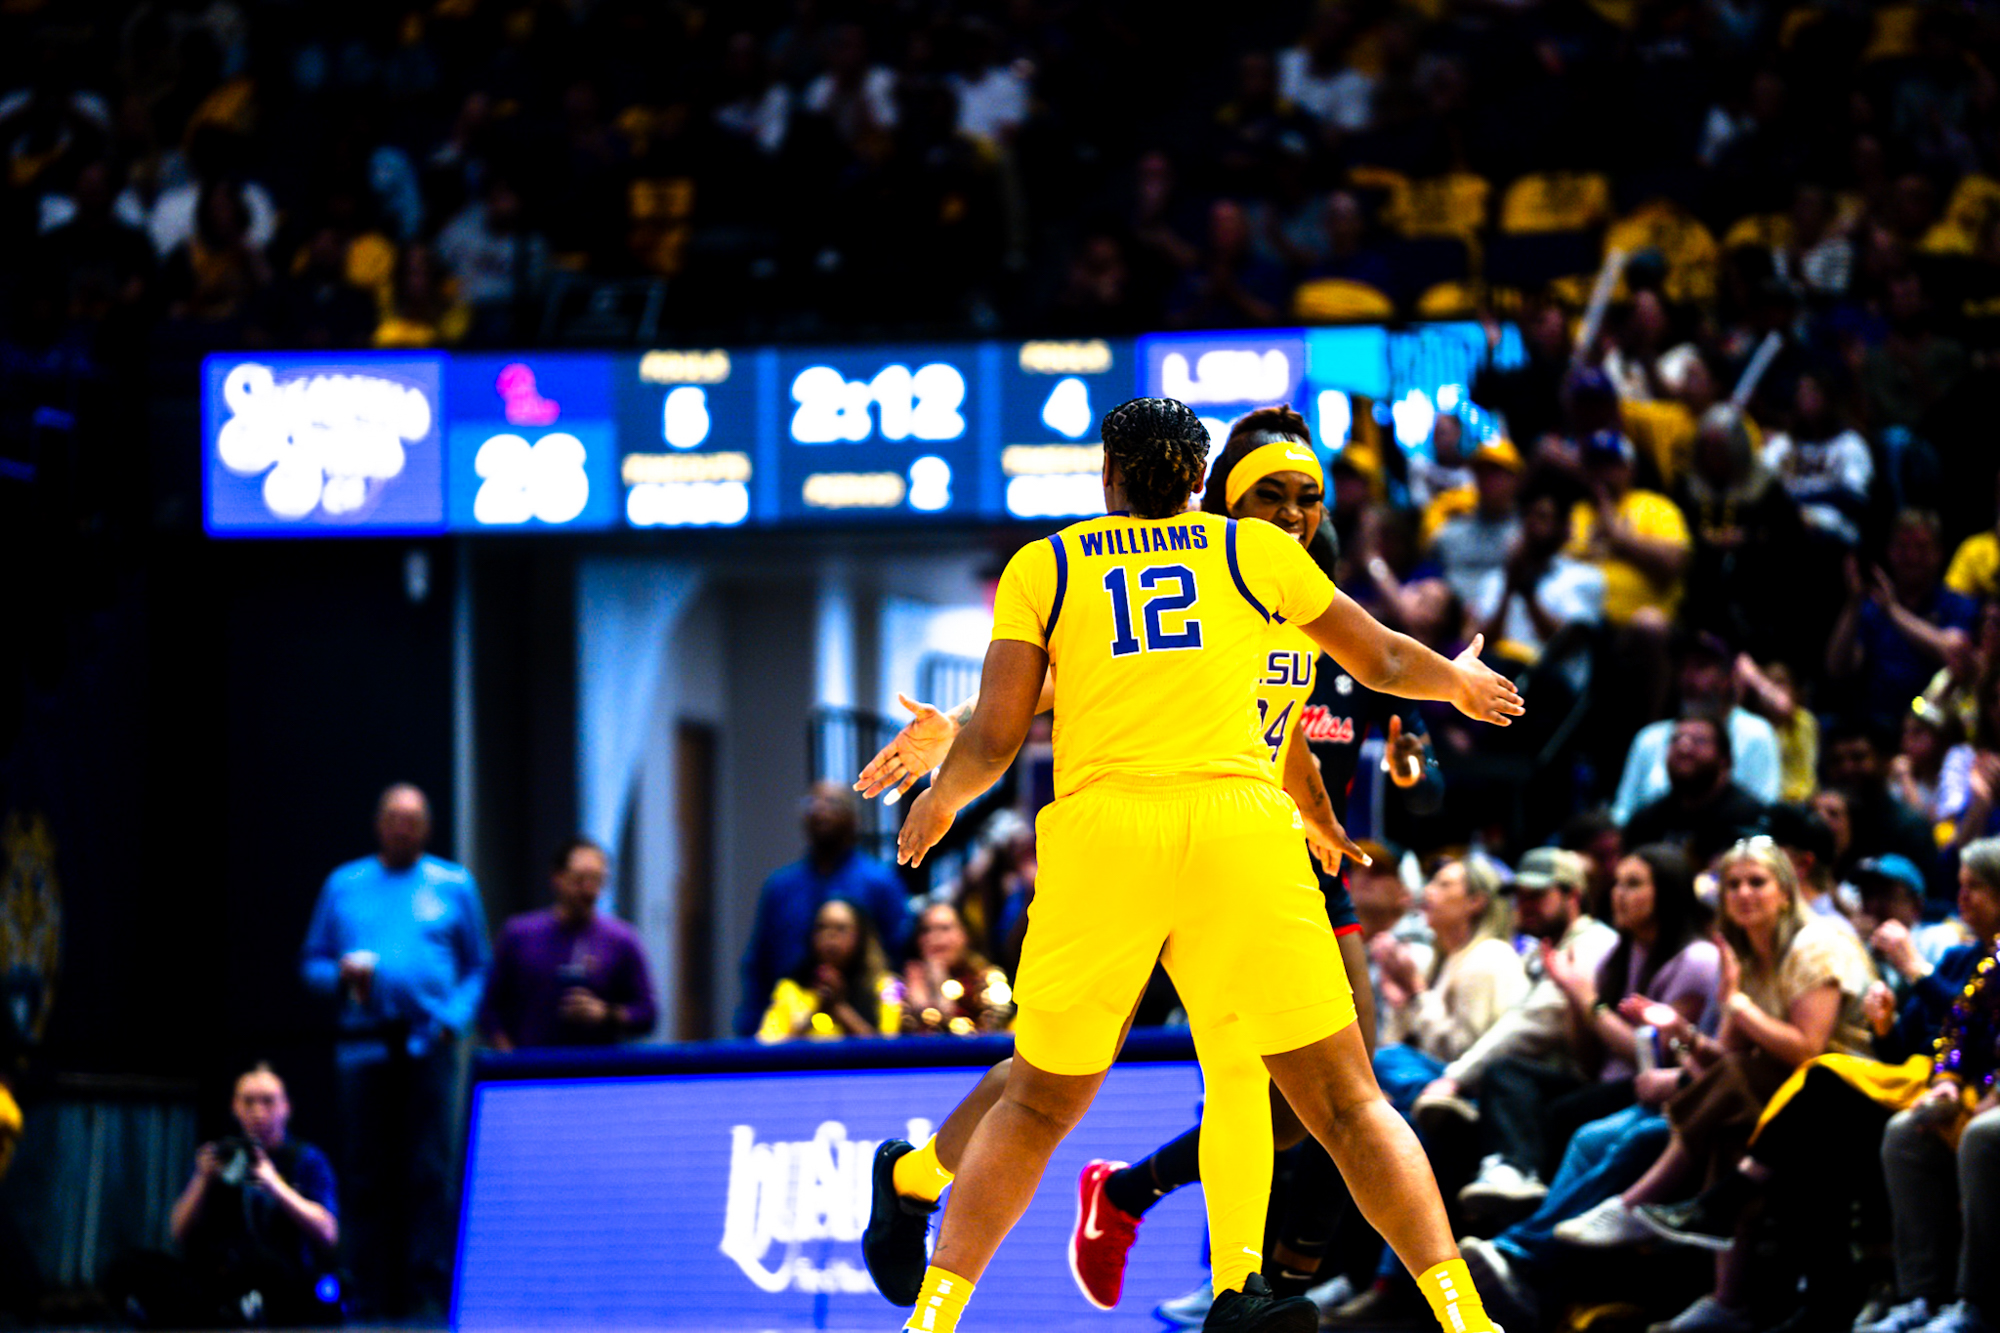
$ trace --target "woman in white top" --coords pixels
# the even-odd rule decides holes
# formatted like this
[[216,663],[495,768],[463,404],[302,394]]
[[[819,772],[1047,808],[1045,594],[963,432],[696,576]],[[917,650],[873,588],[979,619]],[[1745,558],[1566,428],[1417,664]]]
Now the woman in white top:
[[1512,913],[1497,873],[1486,860],[1472,858],[1443,862],[1422,891],[1421,909],[1434,937],[1434,955],[1426,968],[1406,943],[1386,933],[1377,937],[1370,951],[1382,984],[1377,1008],[1383,1015],[1383,1045],[1375,1057],[1377,1077],[1392,1102],[1405,1111],[1420,1091],[1526,995],[1530,985],[1524,965],[1512,945]]

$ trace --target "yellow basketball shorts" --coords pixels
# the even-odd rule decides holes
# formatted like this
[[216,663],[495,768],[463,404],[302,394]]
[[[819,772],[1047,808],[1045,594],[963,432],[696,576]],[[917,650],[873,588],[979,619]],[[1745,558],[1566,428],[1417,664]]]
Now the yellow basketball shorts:
[[1274,785],[1243,779],[1152,780],[1108,778],[1047,806],[1037,820],[1039,870],[1016,986],[1016,1051],[1032,1064],[1055,1074],[1091,1074],[1110,1067],[1124,1023],[1158,959],[1165,963],[1197,1035],[1240,1023],[1229,1035],[1260,1056],[1293,1050],[1322,1039],[1355,1020],[1353,998],[1291,798]]

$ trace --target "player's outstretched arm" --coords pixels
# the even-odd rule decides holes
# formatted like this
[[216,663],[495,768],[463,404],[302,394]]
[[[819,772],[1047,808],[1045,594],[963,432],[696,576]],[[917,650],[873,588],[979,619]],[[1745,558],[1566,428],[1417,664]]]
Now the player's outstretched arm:
[[1288,748],[1282,780],[1284,789],[1293,799],[1301,815],[1309,848],[1327,874],[1338,875],[1342,857],[1351,857],[1364,865],[1371,864],[1369,857],[1349,836],[1336,814],[1305,734],[1302,721],[1295,725],[1295,733]]
[[1484,637],[1479,635],[1457,658],[1447,659],[1410,637],[1383,626],[1343,592],[1336,590],[1333,601],[1319,617],[1301,628],[1358,681],[1375,691],[1407,698],[1448,702],[1469,717],[1504,727],[1525,711],[1521,698],[1510,681],[1478,660]]
[[1044,648],[1021,640],[997,639],[988,647],[977,704],[955,738],[932,785],[913,804],[898,837],[898,862],[917,866],[949,829],[957,813],[994,783],[1012,762],[1026,738],[1047,678],[1048,659]]
[[[886,804],[894,804],[921,776],[941,765],[960,729],[971,716],[979,699],[977,694],[947,712],[898,692],[898,702],[914,716],[863,768],[852,787],[868,800],[888,789]],[[1036,710],[1043,713],[1053,709],[1053,676],[1046,671]]]

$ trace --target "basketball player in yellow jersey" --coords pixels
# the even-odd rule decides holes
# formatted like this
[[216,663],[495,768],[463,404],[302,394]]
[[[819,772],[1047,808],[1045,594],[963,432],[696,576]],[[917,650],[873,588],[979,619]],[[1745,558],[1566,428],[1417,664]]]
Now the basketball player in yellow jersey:
[[[928,1259],[924,1238],[928,1217],[959,1164],[961,1151],[976,1123],[999,1098],[1012,1064],[1003,1060],[954,1108],[936,1135],[918,1148],[902,1140],[887,1140],[876,1151],[870,1220],[863,1237],[863,1257],[880,1293],[893,1304],[910,1307],[918,1296]],[[1262,517],[1305,546],[1321,526],[1324,476],[1304,421],[1269,409],[1236,423],[1208,478],[1203,508],[1228,517]],[[1296,625],[1273,624],[1256,679],[1257,723],[1286,792],[1299,806],[1309,847],[1333,876],[1343,855],[1362,856],[1343,829],[1301,732],[1300,716],[1312,690],[1317,646]],[[1106,1180],[1121,1163],[1093,1162],[1084,1170],[1069,1251],[1070,1269],[1086,1299],[1102,1310],[1116,1307],[1121,1297],[1125,1254],[1136,1235],[1137,1218],[1111,1202]],[[976,698],[947,712],[903,698],[915,718],[863,770],[854,786],[868,798],[893,788],[897,796],[943,760]],[[1154,1160],[1147,1173],[1156,1198],[1200,1178],[1198,1156],[1201,1133],[1235,1135],[1226,1106],[1213,1104],[1203,1124],[1161,1150],[1167,1175]],[[1354,919],[1343,888],[1325,906],[1350,976],[1366,969],[1358,934],[1343,935],[1340,927]],[[1214,1235],[1211,1243],[1223,1253],[1252,1256],[1263,1241],[1264,1217],[1244,1215],[1241,1236]],[[1280,1097],[1270,1108],[1279,1145],[1287,1148],[1306,1132]],[[1366,986],[1354,991],[1364,1042],[1375,1022]],[[1053,687],[1045,681],[1037,708],[1053,707]]]
[[[899,840],[899,859],[919,864],[962,807],[1003,773],[1022,744],[1047,672],[1056,683],[1056,800],[1039,819],[1040,876],[1017,986],[1016,1058],[1001,1099],[972,1132],[909,1329],[949,1333],[1000,1241],[1025,1209],[1054,1148],[1087,1108],[1110,1062],[1126,1015],[1156,956],[1168,967],[1189,1014],[1210,1095],[1258,1102],[1241,1144],[1204,1134],[1201,1151],[1214,1232],[1239,1235],[1235,1224],[1216,1225],[1218,1207],[1263,1209],[1271,1162],[1264,1070],[1341,1167],[1365,1216],[1399,1253],[1452,1333],[1479,1333],[1491,1327],[1464,1272],[1421,1147],[1376,1088],[1353,1018],[1353,1003],[1300,836],[1298,811],[1278,789],[1256,721],[1253,679],[1274,616],[1296,624],[1361,682],[1386,693],[1452,702],[1469,716],[1503,725],[1523,710],[1512,685],[1474,661],[1450,662],[1375,622],[1330,584],[1296,542],[1267,524],[1181,512],[1200,478],[1208,437],[1194,413],[1171,399],[1137,399],[1104,420],[1106,517],[1079,524],[1018,554],[1002,579],[978,703],[933,784],[913,805]],[[1270,1301],[1248,1263],[1217,1253],[1211,1326],[1304,1333],[1312,1323],[1259,1318]]]

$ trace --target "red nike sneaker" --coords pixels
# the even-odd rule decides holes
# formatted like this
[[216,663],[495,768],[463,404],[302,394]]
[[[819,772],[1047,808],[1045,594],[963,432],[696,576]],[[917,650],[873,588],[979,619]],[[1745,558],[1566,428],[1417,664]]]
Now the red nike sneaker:
[[1121,1295],[1127,1254],[1135,1240],[1140,1219],[1123,1211],[1105,1197],[1103,1186],[1106,1179],[1126,1163],[1101,1160],[1089,1161],[1079,1176],[1077,1214],[1069,1245],[1070,1270],[1080,1291],[1095,1308],[1108,1311],[1115,1307]]

